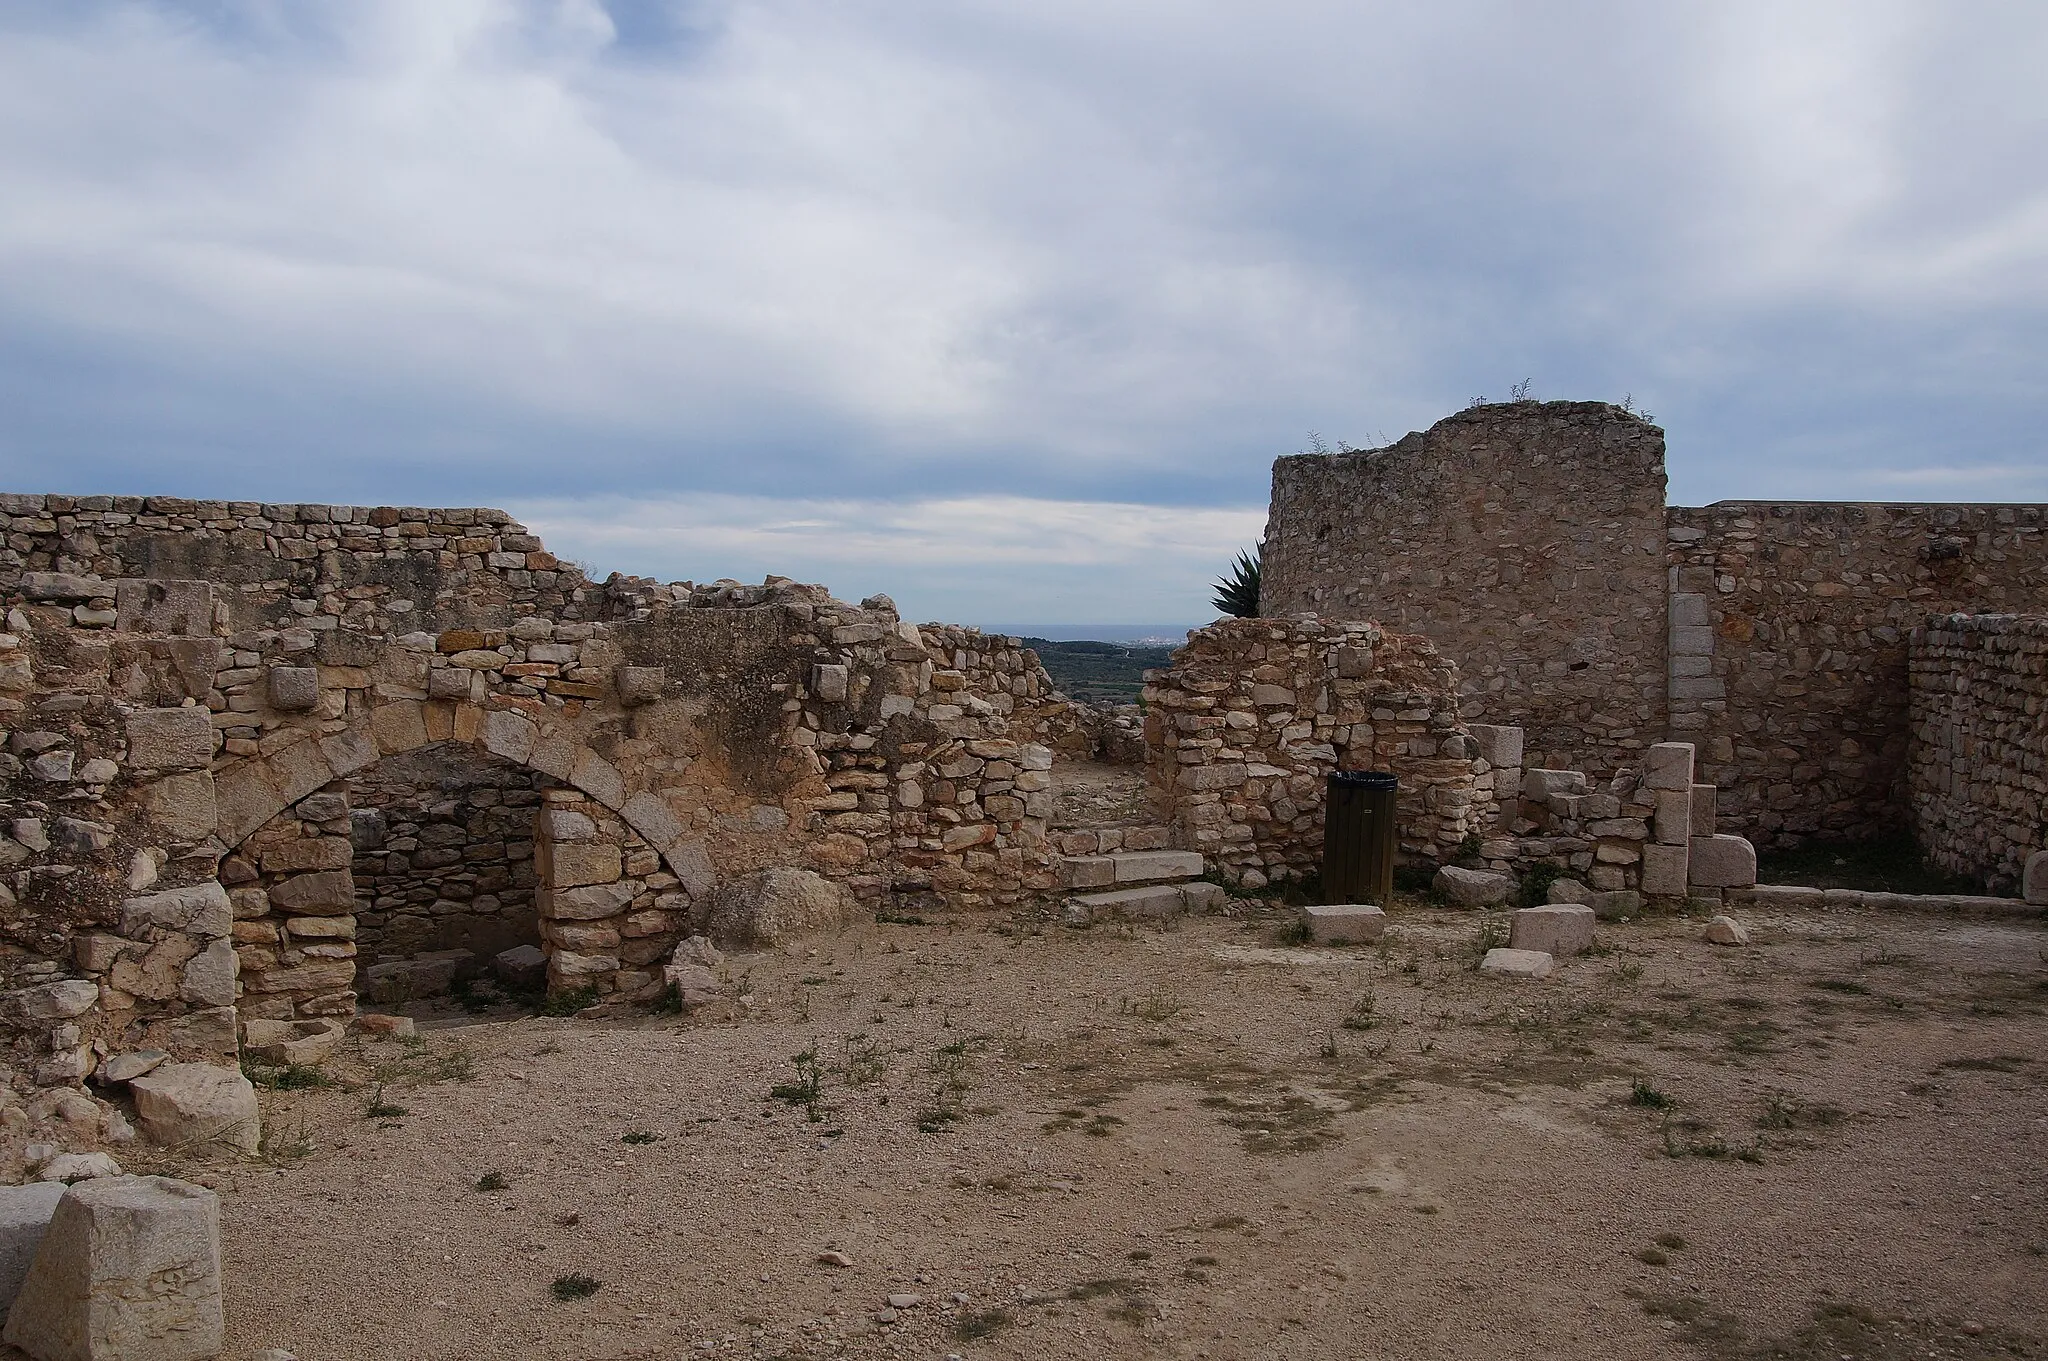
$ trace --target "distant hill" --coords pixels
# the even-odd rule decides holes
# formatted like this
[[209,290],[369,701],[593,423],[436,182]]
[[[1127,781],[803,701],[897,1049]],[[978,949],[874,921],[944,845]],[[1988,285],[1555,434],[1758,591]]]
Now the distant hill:
[[1023,642],[1037,652],[1038,658],[1061,692],[1073,699],[1088,703],[1103,701],[1130,703],[1138,700],[1144,670],[1166,667],[1174,649],[1170,646],[1142,646],[1100,641],[1056,641],[1026,636]]

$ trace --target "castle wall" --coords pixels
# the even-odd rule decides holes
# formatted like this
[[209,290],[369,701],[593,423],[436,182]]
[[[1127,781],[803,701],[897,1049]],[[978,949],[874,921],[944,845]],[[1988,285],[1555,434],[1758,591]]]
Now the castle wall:
[[2048,506],[1720,502],[1705,508],[1668,511],[1671,552],[1671,726],[1673,738],[1697,743],[1703,779],[1720,787],[1722,824],[1766,846],[1809,838],[1852,839],[1903,829],[1910,819],[1905,770],[1910,736],[1908,638],[1929,616],[1951,612],[2040,611],[2048,599]]
[[1603,773],[1640,761],[1642,749],[1665,738],[1664,437],[1660,428],[1604,402],[1527,402],[1473,407],[1381,450],[1284,457],[1276,460],[1263,563],[1261,614],[1274,619],[1308,611],[1336,620],[1374,619],[1391,630],[1427,635],[1459,667],[1461,712],[1469,719],[1525,728],[1530,766],[1587,765]]
[[1947,615],[1914,630],[1910,640],[1910,743],[1907,771],[1913,827],[1930,860],[1952,872],[1984,880],[1994,893],[2017,890],[2029,854],[2048,847],[2048,616]]

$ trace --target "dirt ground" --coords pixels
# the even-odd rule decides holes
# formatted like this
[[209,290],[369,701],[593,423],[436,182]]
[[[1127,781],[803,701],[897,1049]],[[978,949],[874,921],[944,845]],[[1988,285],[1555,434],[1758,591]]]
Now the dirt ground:
[[[374,1358],[910,1357],[1666,1358],[2048,1356],[2048,930],[2040,923],[1847,914],[1749,918],[1756,942],[1743,950],[1705,945],[1698,919],[1602,924],[1598,951],[1537,984],[1475,973],[1479,917],[1405,907],[1379,949],[1300,949],[1275,910],[1154,928],[1069,928],[995,919],[859,926],[791,952],[730,960],[753,1003],[729,1016],[473,1019],[448,1009],[416,1044],[377,1043],[329,1063],[341,1086],[267,1092],[268,1160],[144,1167],[209,1177],[223,1194],[232,1359],[279,1345],[310,1361]],[[793,1056],[816,1053],[815,1099]]]

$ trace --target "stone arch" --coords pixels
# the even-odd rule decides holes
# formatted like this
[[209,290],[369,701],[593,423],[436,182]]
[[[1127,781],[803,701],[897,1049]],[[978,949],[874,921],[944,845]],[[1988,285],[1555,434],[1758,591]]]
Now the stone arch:
[[[332,733],[301,730],[306,736],[228,765],[214,775],[217,838],[230,856],[276,819],[337,798],[330,787],[391,757],[433,746],[454,745],[551,777],[578,799],[587,816],[544,821],[585,829],[579,835],[646,845],[639,851],[613,849],[610,880],[591,878],[592,846],[550,854],[536,836],[537,896],[552,891],[561,921],[548,921],[540,942],[551,986],[631,989],[645,985],[646,948],[673,934],[683,907],[707,893],[716,875],[702,842],[685,837],[680,820],[662,799],[648,790],[627,795],[628,777],[589,745],[570,723],[462,701],[402,699],[384,703]],[[265,951],[280,946],[282,962],[261,969],[264,986],[242,989],[238,1009],[245,1019],[293,1020],[348,1012],[361,985],[353,952],[329,943],[352,939],[356,911],[348,866],[336,855],[290,858],[280,880],[269,873],[273,851],[265,851],[256,904],[274,935],[252,932],[251,946]],[[634,899],[647,902],[646,876],[659,865],[683,896],[663,898],[656,913],[633,912]],[[625,947],[608,954],[592,942],[608,938]],[[293,891],[293,900],[265,904],[282,887]],[[309,946],[298,937],[304,927],[324,938]],[[619,942],[619,929],[640,933],[636,941]],[[635,872],[633,857],[647,860]]]

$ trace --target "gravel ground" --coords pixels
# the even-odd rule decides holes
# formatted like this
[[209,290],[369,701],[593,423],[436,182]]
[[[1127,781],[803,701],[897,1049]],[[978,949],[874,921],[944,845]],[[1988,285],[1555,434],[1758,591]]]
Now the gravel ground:
[[[2040,924],[1847,914],[1752,919],[1752,947],[1708,947],[1696,919],[1602,925],[1600,950],[1536,984],[1474,973],[1476,916],[1398,908],[1381,950],[1300,949],[1274,912],[1155,928],[1078,930],[982,917],[927,925],[863,925],[788,952],[730,960],[753,1002],[721,1017],[436,1018],[417,1043],[353,1047],[328,1065],[339,1086],[266,1092],[267,1161],[139,1167],[207,1177],[223,1192],[232,1359],[279,1345],[310,1361],[368,1358],[945,1357],[1795,1358],[2048,1355],[2048,1094],[2048,932]],[[794,1054],[816,1051],[818,1099],[807,1104]],[[578,1276],[596,1284],[587,1297],[556,1299]]]

